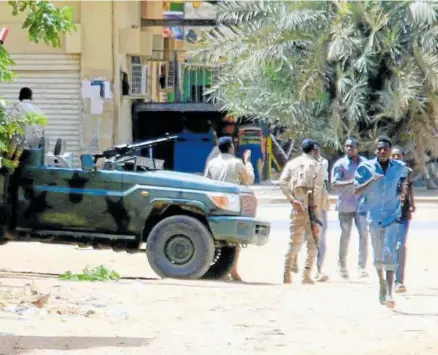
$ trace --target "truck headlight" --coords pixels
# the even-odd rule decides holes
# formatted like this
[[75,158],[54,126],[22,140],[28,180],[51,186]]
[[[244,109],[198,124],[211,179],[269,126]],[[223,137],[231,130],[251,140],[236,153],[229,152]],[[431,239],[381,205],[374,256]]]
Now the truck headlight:
[[241,206],[240,195],[236,194],[211,193],[207,195],[217,208],[230,211],[239,213],[241,210]]

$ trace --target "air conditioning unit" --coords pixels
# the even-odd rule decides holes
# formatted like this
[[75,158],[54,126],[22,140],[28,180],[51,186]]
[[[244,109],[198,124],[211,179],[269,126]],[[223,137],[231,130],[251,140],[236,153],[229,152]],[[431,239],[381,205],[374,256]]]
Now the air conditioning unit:
[[131,77],[130,96],[148,96],[148,66],[143,64],[135,63],[131,63]]

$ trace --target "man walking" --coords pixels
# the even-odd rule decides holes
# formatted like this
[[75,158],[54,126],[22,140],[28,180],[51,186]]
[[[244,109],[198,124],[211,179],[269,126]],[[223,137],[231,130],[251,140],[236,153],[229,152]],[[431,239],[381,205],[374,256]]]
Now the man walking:
[[[399,223],[399,232],[396,245],[396,259],[395,288],[395,293],[403,293],[407,291],[404,283],[404,274],[406,262],[406,241],[411,218],[416,209],[415,204],[412,185],[413,179],[413,170],[408,167],[407,193],[403,202],[401,216]],[[400,161],[404,161],[404,152],[402,148],[395,145],[392,149],[392,158]]]
[[358,230],[359,238],[359,258],[358,262],[359,278],[369,277],[366,268],[368,253],[368,233],[366,219],[363,214],[359,213],[359,197],[355,196],[354,191],[354,175],[359,165],[367,160],[359,155],[359,141],[353,138],[348,138],[344,145],[345,156],[335,162],[332,172],[332,185],[336,190],[338,195],[336,209],[338,211],[341,230],[339,249],[339,257],[338,266],[341,277],[348,279],[349,275],[347,267],[347,257],[353,222],[353,220]]
[[[211,179],[231,183],[249,185],[254,182],[254,171],[252,165],[249,161],[250,157],[250,151],[245,151],[243,155],[244,161],[234,156],[235,149],[231,137],[227,136],[218,139],[218,143],[217,146],[220,152],[220,154],[208,161],[205,171],[204,176]],[[231,274],[231,279],[235,281],[242,281],[237,269],[238,260],[240,253],[240,248],[239,244],[236,248],[236,254],[234,263]]]
[[303,279],[303,284],[315,284],[311,277],[311,271],[317,255],[317,247],[320,231],[316,223],[312,223],[310,216],[312,212],[320,221],[319,214],[323,184],[323,176],[320,162],[318,161],[319,149],[318,143],[310,139],[305,139],[301,146],[303,154],[293,159],[287,163],[283,170],[279,181],[282,192],[288,199],[292,205],[290,228],[290,240],[288,250],[285,259],[283,281],[286,285],[292,282],[291,275],[291,267],[299,252],[305,239],[307,246],[307,256]]
[[323,226],[322,227],[319,240],[318,246],[317,263],[316,261],[317,268],[316,282],[325,282],[330,278],[322,271],[326,253],[326,240],[328,219],[327,216],[329,208],[328,184],[329,176],[329,164],[327,160],[319,154],[318,159],[320,160],[324,182],[322,194],[321,207],[321,214]]
[[387,136],[380,136],[377,141],[377,158],[360,164],[355,174],[355,192],[356,196],[364,195],[367,212],[367,221],[369,225],[374,253],[374,264],[376,268],[379,280],[379,300],[389,308],[394,308],[395,304],[392,294],[394,282],[394,272],[396,268],[396,241],[399,234],[400,226],[398,222],[401,216],[401,203],[404,199],[407,191],[406,182],[408,170],[405,164],[397,160],[391,159],[392,142]]
[[[329,199],[327,185],[328,187],[329,171],[328,173],[329,164],[327,160],[320,155],[320,148],[319,143],[315,143],[318,149],[314,149],[314,155],[318,160],[320,162],[322,171],[321,172],[323,179],[323,189],[321,195],[321,199],[320,203],[321,207],[321,218],[322,226],[319,237],[318,246],[317,259],[316,264],[317,268],[316,281],[319,282],[325,282],[330,278],[322,272],[323,265],[325,260],[326,250],[326,244],[327,226],[328,220],[327,215],[329,208]],[[292,261],[292,266],[291,271],[295,273],[299,273],[298,259],[298,255],[295,255]]]

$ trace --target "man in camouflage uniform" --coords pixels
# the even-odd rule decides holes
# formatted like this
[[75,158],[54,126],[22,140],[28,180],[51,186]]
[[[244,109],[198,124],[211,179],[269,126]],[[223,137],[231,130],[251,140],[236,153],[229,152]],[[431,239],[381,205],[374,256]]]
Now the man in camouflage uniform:
[[284,283],[291,283],[291,267],[299,252],[305,239],[307,246],[307,256],[303,279],[303,283],[308,284],[315,284],[311,277],[311,273],[318,251],[318,240],[320,232],[320,228],[317,223],[312,223],[310,217],[309,211],[311,210],[318,221],[321,221],[320,213],[324,181],[324,174],[322,169],[321,162],[318,158],[319,154],[319,144],[311,139],[304,139],[301,146],[303,154],[293,159],[287,163],[280,177],[280,186],[282,191],[291,203],[293,207],[291,215],[289,248],[286,257],[284,268]]

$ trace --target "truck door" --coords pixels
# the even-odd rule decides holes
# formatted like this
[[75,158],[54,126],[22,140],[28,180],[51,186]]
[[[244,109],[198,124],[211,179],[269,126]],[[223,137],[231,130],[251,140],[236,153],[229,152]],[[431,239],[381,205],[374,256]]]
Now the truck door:
[[95,171],[94,180],[94,184],[95,192],[99,197],[95,199],[93,209],[97,217],[94,223],[100,233],[117,234],[122,234],[126,233],[130,218],[123,204],[123,172],[115,170],[100,170]]
[[34,229],[61,230],[74,230],[93,231],[95,224],[96,214],[93,207],[96,203],[99,197],[94,192],[94,179],[93,172],[84,171],[80,169],[70,169],[51,167],[47,167],[43,169],[39,169],[37,173],[32,175],[32,181],[27,181],[25,186],[21,186],[18,195],[18,204],[20,207],[17,212],[17,227],[30,227]]

